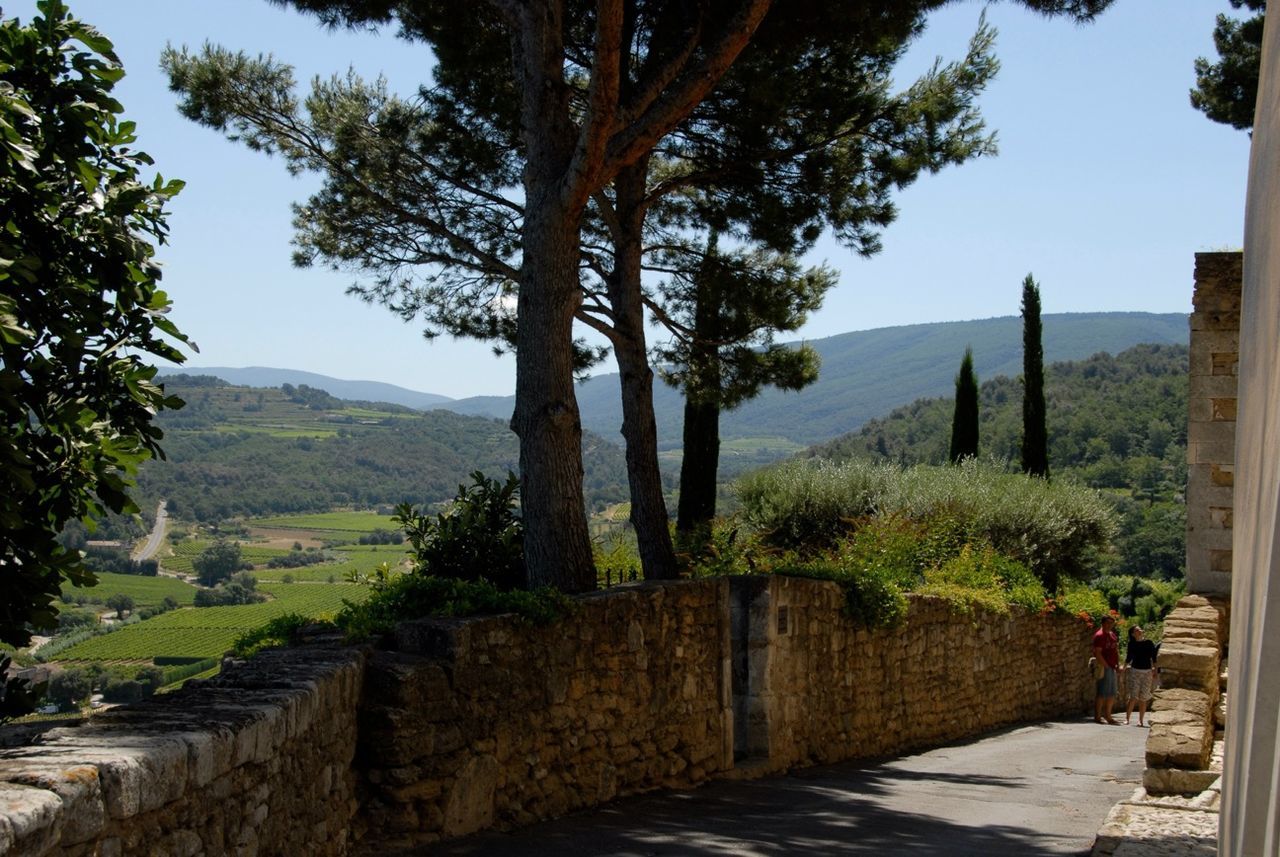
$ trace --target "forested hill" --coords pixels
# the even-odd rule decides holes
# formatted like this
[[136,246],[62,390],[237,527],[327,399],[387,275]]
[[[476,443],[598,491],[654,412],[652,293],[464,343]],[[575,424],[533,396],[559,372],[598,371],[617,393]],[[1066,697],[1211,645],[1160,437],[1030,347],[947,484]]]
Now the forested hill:
[[[1046,398],[1050,466],[1055,471],[1073,470],[1094,487],[1141,487],[1142,479],[1157,479],[1179,485],[1185,472],[1188,372],[1188,348],[1181,345],[1139,345],[1114,356],[1104,353],[1080,361],[1055,363],[1046,367]],[[944,463],[948,452],[953,406],[952,397],[921,399],[870,422],[857,431],[810,449],[810,455],[832,458],[869,457],[905,462]],[[1019,460],[1022,390],[1020,381],[1004,375],[980,383],[980,456]]]
[[[307,385],[261,388],[234,386],[210,377],[178,376],[165,379],[166,391],[186,399],[188,406],[175,412],[162,412],[156,423],[166,432],[162,444],[169,460],[146,463],[139,476],[140,497],[147,504],[166,497],[174,515],[201,520],[218,520],[236,516],[322,510],[348,505],[367,506],[407,502],[431,504],[450,499],[473,470],[499,477],[518,468],[518,439],[502,421],[441,411],[421,412],[397,405],[345,402]],[[625,464],[622,450],[594,435],[584,436],[587,506],[595,509],[627,499]]]
[[[797,394],[768,390],[756,400],[722,416],[721,433],[725,440],[744,438],[784,438],[803,445],[835,438],[918,398],[948,394],[966,346],[972,346],[978,377],[1014,376],[1022,370],[1021,318],[1013,316],[983,320],[922,324],[854,332],[808,342],[822,357],[819,381]],[[1046,361],[1081,360],[1104,350],[1114,354],[1141,343],[1184,344],[1189,340],[1186,314],[1112,313],[1047,314],[1043,318]],[[584,427],[612,440],[621,429],[621,408],[617,375],[598,375],[577,388]],[[655,408],[661,442],[666,449],[681,445],[683,401],[679,393],[655,381]],[[506,417],[512,410],[511,398],[488,397],[458,400],[438,406],[458,412]]]

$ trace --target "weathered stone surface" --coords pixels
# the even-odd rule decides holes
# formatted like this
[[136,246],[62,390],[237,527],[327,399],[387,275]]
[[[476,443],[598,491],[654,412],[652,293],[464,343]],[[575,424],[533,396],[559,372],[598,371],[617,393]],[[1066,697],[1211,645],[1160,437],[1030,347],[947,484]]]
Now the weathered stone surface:
[[28,786],[0,783],[0,854],[44,854],[58,844],[65,819],[62,801],[53,793],[42,789]]
[[1138,806],[1122,803],[1115,806],[1100,831],[1093,850],[1093,857],[1216,857],[1218,818],[1217,813],[1146,806]]
[[364,654],[358,650],[310,647],[264,653],[249,663],[230,663],[219,678],[95,717],[81,727],[49,730],[39,745],[0,751],[0,854],[119,855],[141,853],[180,855],[247,853],[339,855],[347,852],[350,822],[356,808],[355,779],[351,769]]
[[1180,688],[1163,688],[1154,692],[1151,707],[1152,712],[1171,710],[1183,711],[1204,718],[1208,716],[1210,703],[1208,696],[1202,692]]
[[1143,787],[1152,795],[1199,795],[1211,786],[1221,775],[1213,771],[1195,770],[1188,770],[1176,768],[1146,768],[1143,775]]

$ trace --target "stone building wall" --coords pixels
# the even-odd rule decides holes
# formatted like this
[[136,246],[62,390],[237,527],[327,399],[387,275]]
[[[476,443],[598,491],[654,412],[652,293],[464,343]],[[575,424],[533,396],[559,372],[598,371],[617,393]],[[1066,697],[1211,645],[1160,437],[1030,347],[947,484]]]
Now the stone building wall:
[[221,677],[97,715],[80,727],[49,730],[38,745],[0,750],[0,855],[175,855],[339,855],[347,852],[349,824],[357,808],[355,770],[356,716],[363,672],[363,654],[350,648],[307,647],[263,652],[249,662],[230,666]]
[[84,727],[51,729],[41,744],[0,750],[0,855],[308,855],[377,854],[491,827],[510,828],[658,787],[689,787],[712,777],[758,773],[817,762],[893,754],[973,736],[1010,722],[1078,713],[1089,706],[1088,631],[1076,618],[1025,613],[960,615],[938,599],[912,598],[907,623],[896,631],[865,631],[843,615],[843,591],[828,582],[774,576],[629,585],[578,599],[572,615],[548,627],[533,627],[510,616],[405,623],[397,633],[397,650],[372,651],[317,644],[266,652],[182,691],[94,716]]
[[1198,253],[1195,257],[1195,286],[1191,319],[1188,433],[1187,530],[1186,576],[1188,591],[1201,594],[1226,594],[1231,592],[1233,504],[1240,310],[1243,269],[1242,253]]

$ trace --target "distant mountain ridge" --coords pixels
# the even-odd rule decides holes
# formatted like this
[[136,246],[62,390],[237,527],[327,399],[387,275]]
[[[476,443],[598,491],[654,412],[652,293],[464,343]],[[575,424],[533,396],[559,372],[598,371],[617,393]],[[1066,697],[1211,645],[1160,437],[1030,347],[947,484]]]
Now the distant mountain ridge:
[[221,378],[231,384],[248,387],[271,388],[285,384],[304,385],[324,390],[339,399],[397,404],[425,411],[452,402],[451,397],[418,391],[383,382],[360,380],[345,380],[307,371],[267,367],[208,367],[182,366],[163,370],[159,374],[161,378],[180,374],[193,375],[208,375]]
[[[721,439],[781,438],[804,446],[838,437],[917,399],[949,395],[965,346],[973,346],[975,368],[980,380],[1002,375],[1016,377],[1022,370],[1022,323],[1018,315],[979,320],[918,324],[847,333],[808,342],[823,359],[819,381],[803,391],[789,393],[771,389],[739,409],[722,415]],[[1106,312],[1043,315],[1045,362],[1082,360],[1100,352],[1116,354],[1139,344],[1187,344],[1188,316],[1180,313]],[[420,409],[442,409],[465,415],[509,419],[514,407],[514,396],[480,396],[456,399],[378,382],[341,380],[305,371],[266,368],[182,367],[161,374],[209,374],[236,384],[258,387],[306,384],[343,399],[392,403]],[[584,428],[614,442],[619,436],[622,419],[618,375],[611,373],[594,376],[576,388]],[[654,399],[660,446],[670,450],[681,446],[683,400],[679,392],[655,380]]]
[[[1018,376],[1022,368],[1022,322],[1018,315],[981,320],[920,324],[853,332],[807,342],[823,359],[818,382],[799,392],[765,391],[760,397],[721,417],[721,439],[780,437],[805,445],[838,437],[917,399],[950,394],[965,346],[973,346],[975,367],[980,380],[1001,375]],[[1043,315],[1045,361],[1082,360],[1100,352],[1118,353],[1138,344],[1186,344],[1189,338],[1188,315],[1175,313],[1110,312]],[[576,388],[584,428],[612,440],[620,431],[622,417],[617,374],[596,375]],[[655,380],[654,397],[660,444],[667,449],[681,444],[683,398],[677,391]],[[508,418],[515,398],[487,396],[461,399],[436,406],[460,413]]]

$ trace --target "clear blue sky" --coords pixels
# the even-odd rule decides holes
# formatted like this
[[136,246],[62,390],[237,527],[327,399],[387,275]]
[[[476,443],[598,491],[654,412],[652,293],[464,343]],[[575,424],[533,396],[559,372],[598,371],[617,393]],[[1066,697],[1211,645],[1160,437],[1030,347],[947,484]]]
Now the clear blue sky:
[[[1045,313],[1124,310],[1190,312],[1193,253],[1241,245],[1249,137],[1207,120],[1187,103],[1195,56],[1213,56],[1211,31],[1215,14],[1231,11],[1227,0],[1117,0],[1114,8],[1088,27],[1035,16],[1008,2],[987,7],[988,20],[997,27],[1001,73],[982,101],[988,124],[999,132],[1000,155],[922,178],[898,197],[900,217],[884,234],[884,252],[864,261],[830,241],[812,255],[841,271],[840,284],[801,334],[810,340],[859,329],[1017,314],[1021,279],[1031,271],[1040,282]],[[172,207],[172,242],[161,251],[166,289],[175,300],[174,320],[200,344],[189,366],[272,366],[307,370],[342,378],[376,380],[455,397],[513,392],[515,366],[478,343],[423,340],[416,328],[343,294],[351,276],[290,266],[290,203],[306,197],[315,180],[288,177],[281,162],[247,150],[178,116],[157,60],[166,43],[197,47],[206,40],[253,53],[267,52],[295,66],[300,81],[353,68],[366,77],[384,73],[393,89],[406,93],[430,76],[431,55],[387,35],[324,32],[313,20],[257,0],[72,0],[72,10],[113,39],[128,73],[117,92],[161,174],[189,183]],[[984,7],[980,2],[958,2],[936,15],[902,70],[903,86],[936,56],[960,57]],[[31,18],[35,0],[3,3],[4,17]]]

